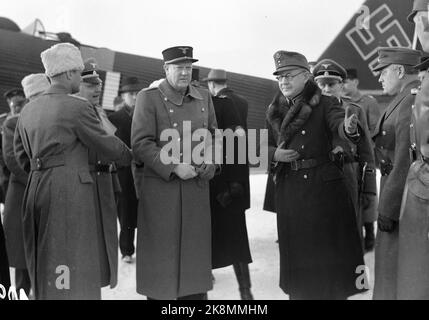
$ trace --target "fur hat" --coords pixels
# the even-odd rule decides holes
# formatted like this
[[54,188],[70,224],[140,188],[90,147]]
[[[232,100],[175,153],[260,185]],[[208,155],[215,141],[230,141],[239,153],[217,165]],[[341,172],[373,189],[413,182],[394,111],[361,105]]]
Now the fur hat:
[[80,50],[75,46],[69,43],[59,43],[46,50],[41,53],[41,57],[45,70],[45,74],[50,77],[60,74],[67,71],[75,70],[82,71],[84,68],[84,66]]
[[38,74],[32,74],[25,76],[21,82],[26,98],[29,99],[33,96],[41,93],[48,89],[50,85],[50,83],[46,75],[41,73],[36,73]]

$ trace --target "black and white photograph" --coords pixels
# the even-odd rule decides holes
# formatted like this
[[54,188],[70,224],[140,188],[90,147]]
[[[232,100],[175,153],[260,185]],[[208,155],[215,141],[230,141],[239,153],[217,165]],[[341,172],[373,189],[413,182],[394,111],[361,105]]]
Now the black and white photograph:
[[165,318],[240,315],[256,315],[268,319],[275,300],[429,300],[429,0],[182,0],[72,0],[14,0],[0,6],[0,304],[16,300],[141,300],[140,307],[157,306],[155,314]]

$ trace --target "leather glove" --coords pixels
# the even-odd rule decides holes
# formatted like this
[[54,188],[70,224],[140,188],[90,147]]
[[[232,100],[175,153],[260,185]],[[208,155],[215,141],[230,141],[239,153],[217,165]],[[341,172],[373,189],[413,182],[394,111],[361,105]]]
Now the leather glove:
[[212,179],[214,177],[216,170],[216,166],[213,164],[207,164],[203,163],[201,166],[196,168],[196,172],[198,175],[200,179],[205,180],[207,181]]
[[392,219],[382,215],[379,215],[377,222],[378,228],[379,230],[383,232],[392,233],[395,229],[398,223],[398,222]]
[[230,191],[226,191],[221,193],[216,196],[216,199],[223,208],[225,208],[232,203],[232,198],[229,192]]
[[232,198],[238,198],[243,196],[244,194],[244,189],[241,183],[235,182],[230,182],[229,185],[230,194]]

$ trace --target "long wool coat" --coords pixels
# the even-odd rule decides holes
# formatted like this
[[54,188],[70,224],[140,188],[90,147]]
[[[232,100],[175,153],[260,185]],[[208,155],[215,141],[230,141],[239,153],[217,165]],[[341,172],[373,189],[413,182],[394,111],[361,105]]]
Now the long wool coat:
[[[212,223],[212,265],[214,269],[223,267],[237,263],[248,263],[252,262],[249,245],[245,214],[245,210],[250,207],[249,174],[249,169],[247,165],[238,163],[238,146],[235,145],[234,164],[226,164],[226,153],[228,149],[224,144],[224,162],[221,172],[210,181],[210,196]],[[238,125],[243,128],[247,128],[245,113],[235,105],[232,99],[220,93],[217,97],[213,97],[213,101],[218,128],[224,130],[229,129],[234,130]],[[231,202],[225,207],[219,203],[217,196],[230,190],[230,183],[241,183],[243,194],[233,198]]]
[[417,154],[417,160],[411,165],[408,175],[401,210],[399,226],[397,289],[397,299],[416,299],[429,300],[429,272],[427,267],[429,262],[429,163],[422,161],[421,156],[429,159],[429,150],[428,146],[429,138],[429,78],[426,77],[422,83],[420,92],[417,95],[412,115],[411,136],[412,142],[415,143]]
[[30,174],[24,198],[23,227],[26,256],[32,287],[37,299],[97,299],[101,297],[100,287],[101,283],[96,210],[94,200],[94,181],[90,173],[88,153],[88,148],[110,161],[131,160],[130,150],[117,137],[107,134],[100,125],[100,122],[87,100],[68,95],[66,89],[60,85],[52,85],[42,96],[31,102],[22,110],[14,140],[16,157],[20,166]]
[[[173,89],[165,79],[158,87],[141,91],[138,95],[133,119],[131,141],[136,163],[144,163],[144,176],[139,196],[137,249],[137,292],[156,299],[174,299],[181,296],[205,292],[212,288],[211,271],[211,226],[209,188],[208,182],[196,178],[184,181],[173,175],[175,164],[164,164],[160,159],[161,148],[169,142],[160,140],[160,136],[164,129],[177,129],[180,135],[178,145],[184,138],[183,133],[184,121],[191,121],[192,132],[202,127],[213,131],[217,125],[212,100],[207,90],[190,86],[188,94],[184,97]],[[192,151],[200,142],[193,141],[191,145]]]
[[[375,142],[377,162],[392,163],[393,168],[389,175],[381,176],[378,214],[399,221],[401,202],[403,193],[410,164],[409,150],[410,144],[410,129],[412,106],[414,102],[414,97],[411,93],[411,89],[418,86],[418,82],[414,81],[407,84],[396,96],[383,113],[375,130],[373,138]],[[396,299],[397,293],[397,270],[398,248],[398,226],[392,233],[378,231],[376,239],[375,252],[375,261],[374,290],[373,299],[380,300],[385,300]]]
[[[275,192],[280,255],[280,287],[293,298],[344,298],[362,291],[356,287],[357,267],[364,265],[363,254],[358,233],[355,213],[352,201],[346,187],[343,173],[334,163],[330,161],[328,155],[332,148],[332,137],[337,132],[346,140],[343,124],[344,112],[330,97],[322,96],[316,84],[310,80],[299,98],[292,102],[280,99],[271,105],[267,112],[267,120],[269,128],[269,155],[271,160],[280,141],[287,141],[284,148],[298,151],[302,159],[317,159],[318,166],[293,172],[286,163],[282,169],[276,171],[276,188]],[[299,104],[303,104],[302,109],[288,125],[284,125],[291,111]]]
[[8,191],[6,197],[4,213],[4,226],[9,262],[10,266],[20,269],[27,269],[24,248],[24,240],[22,224],[22,208],[25,189],[28,177],[27,173],[19,167],[15,157],[13,142],[15,129],[17,125],[18,115],[7,118],[3,125],[3,157],[6,165],[11,173],[9,183]]

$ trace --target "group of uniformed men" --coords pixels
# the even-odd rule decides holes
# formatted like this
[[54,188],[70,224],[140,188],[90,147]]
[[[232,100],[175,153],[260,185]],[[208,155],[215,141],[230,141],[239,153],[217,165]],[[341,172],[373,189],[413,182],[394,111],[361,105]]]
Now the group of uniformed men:
[[[7,92],[12,114],[4,122],[2,146],[5,164],[10,173],[5,202],[4,221],[9,262],[15,269],[15,284],[38,299],[100,299],[100,287],[117,284],[117,211],[121,221],[120,248],[125,262],[132,262],[134,233],[137,226],[137,291],[150,299],[206,299],[213,285],[211,269],[234,265],[242,299],[252,299],[248,264],[251,260],[244,212],[250,207],[249,168],[247,163],[226,164],[214,160],[213,153],[200,149],[200,142],[215,134],[216,129],[231,129],[238,137],[247,131],[247,102],[227,87],[227,76],[225,70],[212,70],[207,79],[208,91],[192,81],[194,59],[192,46],[171,47],[163,51],[165,78],[142,90],[135,79],[126,80],[121,88],[124,107],[108,117],[99,104],[102,83],[94,60],[83,62],[79,48],[63,42],[40,53],[46,74],[29,75],[21,81],[25,94]],[[280,286],[291,299],[344,299],[369,288],[356,285],[357,270],[364,265],[363,252],[374,247],[374,223],[377,219],[378,230],[375,242],[375,278],[374,299],[429,299],[429,293],[429,224],[427,220],[429,195],[428,126],[429,60],[423,60],[421,51],[397,47],[383,47],[378,50],[379,59],[374,71],[379,72],[384,93],[394,98],[381,115],[374,98],[359,94],[356,72],[328,59],[321,60],[311,69],[306,57],[297,52],[279,51],[274,54],[275,73],[280,90],[266,111],[270,172],[267,187],[266,206],[277,213],[280,260]],[[416,24],[417,35],[425,51],[429,51],[427,11],[429,0],[415,0],[409,20]],[[181,152],[174,162],[165,162],[165,151],[173,143]],[[183,140],[202,129],[206,130],[200,141],[192,141],[188,151]],[[161,135],[172,128],[178,133],[177,141],[166,141]],[[210,140],[209,149],[221,143],[225,162],[228,141]],[[377,198],[376,167],[382,172],[380,194]],[[8,284],[8,269],[2,265],[0,282]],[[184,154],[199,150],[203,162]],[[65,267],[67,278],[59,283],[59,270]]]

